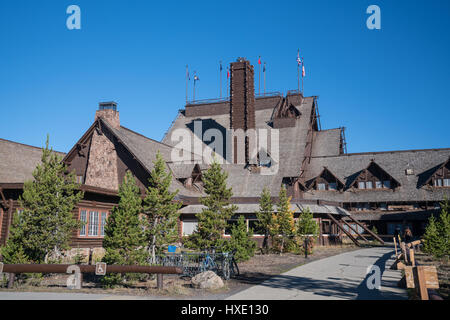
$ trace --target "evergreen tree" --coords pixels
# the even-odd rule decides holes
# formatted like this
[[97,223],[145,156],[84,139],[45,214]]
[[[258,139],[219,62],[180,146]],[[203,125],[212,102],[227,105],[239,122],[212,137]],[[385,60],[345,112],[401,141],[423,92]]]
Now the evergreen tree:
[[264,231],[263,248],[263,252],[267,254],[269,251],[269,236],[271,236],[271,230],[273,230],[273,226],[274,222],[273,215],[274,211],[273,209],[273,205],[270,192],[268,188],[264,186],[261,196],[259,204],[259,210],[255,213],[258,220],[257,223],[258,228]]
[[297,234],[299,237],[305,251],[305,254],[312,254],[312,250],[314,242],[314,239],[316,239],[319,233],[319,226],[313,217],[313,213],[308,208],[302,211],[297,222]]
[[449,212],[450,206],[448,199],[444,199],[444,200],[441,204],[441,210],[440,217],[439,221],[440,221],[438,229],[441,237],[441,248],[439,256],[449,258],[450,252],[450,216]]
[[[103,242],[103,246],[106,251],[102,261],[108,264],[131,265],[141,265],[145,264],[147,259],[146,240],[144,229],[144,224],[140,215],[142,212],[142,201],[140,195],[140,191],[132,174],[128,171],[122,183],[119,188],[119,201],[118,206],[114,207],[105,227],[105,236]],[[119,274],[107,274],[103,279],[106,286],[111,287],[122,282],[122,276]]]
[[253,234],[252,228],[247,232],[247,227],[243,214],[238,219],[237,224],[232,226],[230,237],[230,240],[226,242],[226,247],[227,251],[231,251],[236,250],[234,257],[238,263],[239,262],[245,261],[253,256],[256,248],[256,242],[252,240]]
[[438,250],[440,241],[436,218],[433,215],[429,218],[425,233],[423,237],[424,251],[429,254],[436,255]]
[[49,148],[49,139],[47,135],[46,145],[43,149],[41,161],[33,172],[34,180],[25,182],[23,192],[19,200],[20,206],[24,208],[12,229],[16,229],[8,240],[6,252],[14,247],[22,248],[25,257],[35,263],[47,262],[47,258],[51,254],[58,259],[62,250],[69,250],[69,244],[72,234],[80,225],[74,216],[72,211],[74,207],[83,197],[83,193],[77,190],[79,186],[75,181],[75,173],[66,174],[67,168],[60,157]]
[[307,237],[311,236],[315,239],[318,235],[319,231],[319,227],[317,223],[314,219],[313,217],[313,213],[307,208],[302,211],[297,222],[297,233],[301,238],[303,240]]
[[436,258],[441,258],[445,257],[448,258],[450,254],[450,219],[449,210],[450,206],[448,201],[446,198],[441,204],[441,211],[438,220],[433,216],[430,217],[423,240],[424,242],[424,251],[431,254]]
[[23,234],[22,232],[20,215],[17,212],[13,217],[13,221],[9,232],[9,236],[5,246],[1,248],[1,252],[3,259],[3,263],[8,264],[26,264],[30,262],[30,258],[26,256],[23,245],[21,239],[23,239]]
[[278,241],[280,242],[280,253],[282,254],[285,248],[289,241],[291,241],[294,235],[294,221],[293,212],[290,208],[290,202],[291,198],[287,197],[287,193],[286,189],[283,185],[280,190],[279,197],[279,202],[277,205],[278,210],[275,216],[275,229]]
[[227,187],[226,181],[228,174],[222,170],[220,165],[215,158],[210,167],[202,176],[204,186],[204,190],[207,195],[199,200],[206,208],[196,215],[198,222],[197,230],[191,234],[185,243],[188,246],[200,249],[207,249],[212,247],[223,248],[224,242],[222,235],[227,224],[227,220],[229,220],[238,207],[234,205],[230,205],[230,199],[232,196],[232,189]]
[[158,150],[154,163],[154,167],[150,174],[149,183],[144,201],[144,211],[148,218],[148,229],[147,239],[152,263],[156,262],[156,255],[162,254],[166,246],[178,240],[178,220],[181,203],[174,201],[175,196],[179,191],[171,192],[170,187],[172,180],[172,176],[170,172],[166,172],[165,161]]

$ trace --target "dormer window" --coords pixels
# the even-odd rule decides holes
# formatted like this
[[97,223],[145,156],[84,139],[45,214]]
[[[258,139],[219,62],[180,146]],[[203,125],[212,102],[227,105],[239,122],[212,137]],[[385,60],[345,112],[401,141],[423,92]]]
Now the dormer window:
[[427,184],[431,186],[439,188],[444,187],[450,187],[450,157],[447,161],[436,167],[435,167],[434,171],[429,177],[424,184]]
[[400,186],[400,183],[390,175],[376,163],[372,161],[367,168],[361,171],[350,185],[350,187],[356,188],[360,190],[383,189],[391,189]]
[[342,190],[344,188],[344,184],[327,168],[325,166],[323,170],[317,177],[310,181],[309,185],[309,189],[314,189],[319,191],[323,191],[327,190],[334,191]]

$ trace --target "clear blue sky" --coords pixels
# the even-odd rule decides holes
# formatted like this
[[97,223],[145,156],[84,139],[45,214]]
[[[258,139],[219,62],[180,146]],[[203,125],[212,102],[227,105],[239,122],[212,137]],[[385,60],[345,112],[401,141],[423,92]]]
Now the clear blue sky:
[[[118,102],[122,125],[159,141],[185,101],[185,64],[196,70],[200,78],[196,96],[200,99],[219,97],[219,80],[218,65],[221,59],[225,66],[240,56],[248,58],[256,67],[259,54],[267,64],[267,90],[284,92],[297,87],[296,55],[299,47],[306,66],[305,95],[318,95],[323,129],[345,126],[347,131],[348,152],[358,152],[450,147],[450,1],[351,0],[309,1],[150,1],[44,0],[38,1],[0,0],[0,137],[32,145],[43,146],[47,132],[54,150],[68,151],[92,123],[98,102],[113,100]],[[81,30],[67,30],[66,25],[66,7],[76,3],[81,9]],[[381,9],[381,30],[369,30],[366,26],[366,7],[376,3]]]

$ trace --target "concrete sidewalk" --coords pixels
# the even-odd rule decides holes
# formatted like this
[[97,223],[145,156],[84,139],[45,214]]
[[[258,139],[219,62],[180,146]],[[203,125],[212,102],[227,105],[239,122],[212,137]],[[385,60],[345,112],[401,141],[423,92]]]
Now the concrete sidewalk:
[[[359,299],[368,300],[388,300],[407,299],[407,291],[396,286],[401,277],[401,272],[389,269],[393,262],[394,249],[390,247],[375,247],[350,252],[315,261],[269,279],[259,285],[249,288],[227,298],[227,299],[256,300],[272,299],[277,300],[320,300],[324,299],[349,300]],[[367,286],[367,268],[372,265],[380,267],[381,279],[381,288],[370,290]]]

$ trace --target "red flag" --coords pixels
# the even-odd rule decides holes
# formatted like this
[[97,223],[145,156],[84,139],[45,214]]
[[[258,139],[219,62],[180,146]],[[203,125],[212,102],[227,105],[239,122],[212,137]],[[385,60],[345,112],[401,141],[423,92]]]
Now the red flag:
[[261,64],[261,57],[259,56],[258,64]]
[[227,66],[227,78],[231,77],[230,76],[229,68]]

